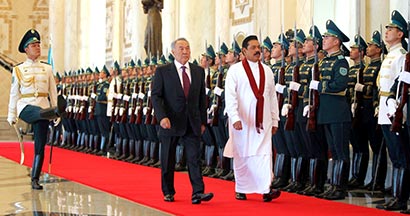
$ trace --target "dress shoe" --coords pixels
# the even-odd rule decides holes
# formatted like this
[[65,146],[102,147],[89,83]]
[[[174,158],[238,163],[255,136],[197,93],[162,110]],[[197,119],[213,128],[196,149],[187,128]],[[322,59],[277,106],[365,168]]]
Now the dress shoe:
[[410,214],[410,210],[401,210],[400,213],[405,214]]
[[324,199],[331,200],[344,200],[347,194],[345,190],[338,188],[337,188],[331,193],[330,193],[323,197]]
[[31,185],[32,185],[32,189],[37,190],[42,190],[43,188],[43,186],[39,184],[38,180],[32,180]]
[[403,210],[407,210],[407,200],[405,201],[401,201],[397,198],[393,198],[389,200],[390,201],[384,204],[377,205],[376,208],[386,210],[392,211]]
[[203,201],[210,201],[213,197],[214,196],[213,193],[207,193],[205,194],[201,193],[197,193],[192,196],[192,204],[200,204],[202,200]]
[[186,169],[187,168],[180,163],[177,163],[175,167],[175,171],[185,171]]
[[247,198],[246,194],[242,193],[240,193],[236,192],[235,197],[237,200],[247,200]]
[[168,194],[164,196],[164,201],[169,202],[174,202],[174,195],[170,194]]
[[263,202],[269,202],[273,200],[273,199],[277,199],[281,194],[282,193],[278,190],[273,190],[271,189],[269,193],[265,194],[263,194],[262,199],[263,197]]
[[327,190],[322,193],[315,195],[316,198],[320,198],[322,199],[326,196],[331,193],[333,193],[334,190],[336,190],[336,187],[332,185],[327,189]]

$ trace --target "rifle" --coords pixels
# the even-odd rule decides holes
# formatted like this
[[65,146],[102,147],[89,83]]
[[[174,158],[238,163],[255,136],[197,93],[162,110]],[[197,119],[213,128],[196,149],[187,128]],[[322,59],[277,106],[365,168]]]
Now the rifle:
[[129,108],[130,90],[130,84],[131,82],[129,78],[127,80],[126,89],[123,96],[122,101],[123,99],[123,105],[122,110],[123,108],[122,114],[120,120],[121,123],[126,123],[127,121],[127,112]]
[[[309,113],[306,128],[307,131],[315,132],[316,131],[317,123],[316,119],[317,119],[317,112],[319,105],[319,93],[317,90],[311,89],[309,91],[309,102],[308,100],[309,108]],[[314,80],[318,81],[320,75],[318,62],[317,43],[315,36],[315,32],[314,25],[312,25],[313,38],[314,48],[314,61],[312,75],[312,80]],[[310,100],[312,99],[313,101]]]
[[124,102],[122,100],[124,91],[123,80],[124,79],[121,79],[120,86],[120,91],[117,95],[117,105],[116,110],[117,108],[115,119],[116,122],[120,122],[121,121],[121,117],[123,112],[123,108]]
[[[361,121],[362,117],[360,111],[360,109],[363,105],[363,94],[362,92],[354,91],[354,99],[353,103],[357,105],[356,106],[354,110],[352,122],[352,127],[355,128],[356,128]],[[357,83],[362,84],[363,84],[363,75],[364,67],[362,63],[361,54],[359,54],[359,68],[360,67],[356,75],[356,79]],[[362,51],[359,43],[359,53]],[[358,36],[358,40],[360,40],[360,36]]]
[[[298,92],[296,91],[291,90],[289,96],[290,98],[291,96],[291,108],[289,109],[287,119],[285,123],[285,130],[294,130],[295,126],[295,110],[298,104]],[[296,23],[295,25],[294,31],[294,35],[295,41],[294,39],[294,44],[296,51],[296,60],[295,65],[293,70],[292,81],[295,82],[299,82],[299,59],[298,54],[299,56],[298,49],[298,45],[296,39],[297,30],[296,27]]]
[[[283,30],[282,28],[281,39],[281,66],[280,70],[278,74],[278,83],[283,86],[286,85],[284,77],[285,77],[285,51],[283,34]],[[277,94],[279,110],[281,110],[283,106],[284,101],[284,97],[283,94],[278,92]]]
[[79,120],[85,120],[86,116],[86,111],[85,111],[87,107],[87,100],[84,98],[87,97],[88,87],[87,82],[86,84],[86,80],[85,79],[83,84],[82,91],[82,99],[79,112]]
[[214,89],[214,100],[216,100],[216,103],[214,108],[213,109],[213,113],[212,118],[210,124],[212,126],[218,126],[219,112],[219,108],[221,107],[222,103],[221,94],[223,90],[223,81],[224,73],[222,63],[221,55],[219,52],[219,65],[218,69],[219,71],[216,86]]
[[129,122],[130,124],[134,124],[136,120],[136,113],[137,99],[139,90],[138,81],[138,77],[134,85],[134,90],[132,94],[132,102],[130,114],[130,118]]
[[116,122],[115,121],[116,113],[119,111],[117,110],[116,112],[117,100],[116,96],[117,88],[117,79],[115,75],[114,77],[114,94],[112,107],[110,121],[112,123]]
[[149,86],[149,90],[147,98],[147,107],[146,118],[144,123],[147,125],[152,124],[153,119],[152,110],[153,112],[153,107],[151,97],[151,92],[150,94],[152,87],[152,81]]
[[[404,82],[402,82],[401,89],[401,98],[397,108],[395,114],[390,130],[393,132],[400,132],[402,127],[403,121],[403,110],[405,105],[409,106],[408,102],[408,98],[409,90],[410,85]],[[410,41],[409,41],[405,58],[404,71],[403,69],[402,73],[409,73],[410,69]],[[410,23],[410,22],[407,22],[407,27],[410,33]],[[400,91],[400,81],[398,84],[398,91]],[[410,34],[409,35],[409,40],[410,38]]]
[[143,75],[142,76],[141,86],[139,90],[140,90],[138,96],[138,101],[137,110],[136,108],[137,115],[136,124],[140,124],[142,123],[143,113],[143,100],[145,96],[145,81]]
[[94,79],[94,80],[93,84],[91,97],[90,101],[89,110],[89,120],[93,120],[95,118],[94,115],[96,103],[96,98],[97,94],[96,96],[98,82],[95,80],[95,76]]

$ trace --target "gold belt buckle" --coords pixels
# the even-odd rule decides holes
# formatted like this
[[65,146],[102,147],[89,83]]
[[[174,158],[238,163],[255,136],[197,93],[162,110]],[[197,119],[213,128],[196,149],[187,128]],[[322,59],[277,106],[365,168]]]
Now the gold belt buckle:
[[38,96],[38,94],[37,90],[34,94],[34,95],[37,99]]

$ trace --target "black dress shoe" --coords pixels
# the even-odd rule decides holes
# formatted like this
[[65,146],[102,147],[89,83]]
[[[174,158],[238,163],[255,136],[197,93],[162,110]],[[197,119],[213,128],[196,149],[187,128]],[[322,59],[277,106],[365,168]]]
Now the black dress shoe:
[[213,197],[214,196],[213,193],[207,193],[205,194],[201,193],[197,193],[192,196],[192,204],[200,204],[202,200],[203,201],[210,201]]
[[32,180],[31,185],[32,185],[32,189],[37,190],[42,190],[43,188],[43,186],[39,184],[38,180]]
[[390,201],[384,204],[377,205],[376,208],[390,211],[407,210],[407,199],[406,201],[402,201],[397,198],[393,198],[389,200]]
[[405,214],[410,214],[410,210],[401,210],[400,213]]
[[164,201],[169,202],[174,202],[174,195],[168,194],[164,196]]
[[246,194],[242,193],[240,193],[236,192],[235,197],[237,200],[247,200],[247,198]]
[[282,193],[278,190],[271,190],[269,193],[265,194],[264,193],[262,197],[264,202],[269,202],[273,200],[273,199],[277,199],[281,194]]

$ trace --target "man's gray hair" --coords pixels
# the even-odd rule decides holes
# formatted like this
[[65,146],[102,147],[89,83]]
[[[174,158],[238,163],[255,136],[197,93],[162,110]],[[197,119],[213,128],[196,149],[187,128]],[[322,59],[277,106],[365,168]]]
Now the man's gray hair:
[[179,38],[178,38],[171,43],[171,49],[174,49],[175,48],[175,44],[179,41],[184,41],[188,43],[189,46],[189,41],[185,38],[181,37]]

